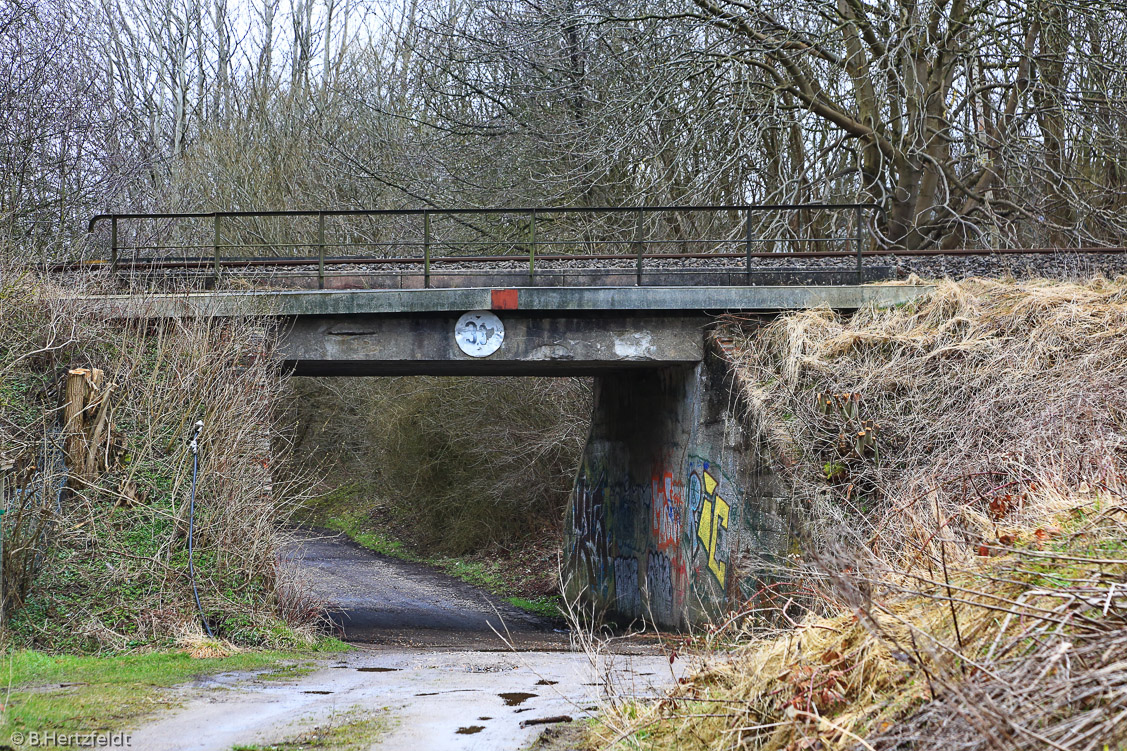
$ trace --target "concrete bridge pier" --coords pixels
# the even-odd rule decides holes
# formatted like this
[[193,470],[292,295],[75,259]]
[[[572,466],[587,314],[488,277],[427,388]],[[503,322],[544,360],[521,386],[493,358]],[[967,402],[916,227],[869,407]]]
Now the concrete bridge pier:
[[579,470],[565,527],[565,592],[569,600],[578,597],[588,609],[624,625],[639,618],[666,628],[685,628],[739,610],[752,600],[765,581],[778,576],[790,541],[789,497],[757,450],[757,441],[747,428],[727,362],[714,351],[700,363],[601,375],[596,381],[591,431]]

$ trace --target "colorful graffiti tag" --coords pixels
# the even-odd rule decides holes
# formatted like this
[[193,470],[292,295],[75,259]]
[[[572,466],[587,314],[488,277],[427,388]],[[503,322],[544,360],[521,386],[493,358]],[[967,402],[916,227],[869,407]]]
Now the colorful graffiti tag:
[[638,483],[628,474],[615,477],[614,463],[594,462],[582,466],[573,496],[570,549],[577,586],[584,587],[621,615],[652,618],[663,623],[674,623],[682,618],[686,603],[698,587],[707,587],[697,594],[706,598],[726,597],[709,584],[713,581],[726,591],[729,569],[730,527],[738,521],[738,509],[732,509],[729,499],[740,495],[718,464],[695,456],[679,467],[667,457],[651,464],[648,482]]
[[708,469],[705,463],[699,471],[694,470],[690,475],[688,493],[690,506],[697,521],[696,536],[707,553],[707,561],[709,569],[721,585],[726,584],[727,566],[727,537],[730,515],[730,504],[717,494],[719,484]]
[[682,527],[682,510],[683,506],[682,483],[675,480],[673,472],[660,470],[654,473],[651,483],[651,532],[653,543],[659,551],[667,551],[678,545]]

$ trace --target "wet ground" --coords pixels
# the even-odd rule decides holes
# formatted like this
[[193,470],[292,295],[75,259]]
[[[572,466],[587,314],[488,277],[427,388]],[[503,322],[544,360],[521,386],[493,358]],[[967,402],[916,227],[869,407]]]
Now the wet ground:
[[316,595],[332,605],[333,618],[356,648],[323,661],[302,677],[280,680],[237,674],[215,676],[178,689],[183,706],[133,732],[132,748],[185,751],[228,750],[235,746],[266,746],[298,737],[302,732],[358,710],[380,713],[385,729],[363,744],[369,748],[440,751],[521,749],[534,741],[543,730],[590,715],[609,696],[652,696],[675,681],[680,671],[649,641],[622,642],[614,652],[594,657],[571,648],[571,636],[559,623],[528,614],[475,588],[427,568],[375,555],[342,539],[309,533],[286,555],[290,565],[301,566],[310,573]]

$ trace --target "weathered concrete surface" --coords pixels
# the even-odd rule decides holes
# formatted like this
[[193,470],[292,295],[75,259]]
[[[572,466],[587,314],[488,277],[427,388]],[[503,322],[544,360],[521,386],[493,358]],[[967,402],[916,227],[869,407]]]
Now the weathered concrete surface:
[[578,475],[565,529],[567,591],[621,622],[641,618],[661,626],[683,628],[743,607],[767,579],[778,574],[790,540],[787,495],[770,471],[736,411],[740,400],[733,394],[723,361],[712,356],[698,365],[606,376],[597,380],[591,431]]
[[704,330],[710,320],[701,314],[586,316],[569,315],[543,316],[501,311],[499,315],[505,327],[505,338],[500,350],[485,358],[470,357],[459,349],[453,336],[458,314],[426,314],[406,316],[382,316],[368,314],[296,317],[283,330],[279,350],[285,362],[298,375],[543,375],[548,376],[589,375],[617,369],[700,362],[703,356]]
[[[740,269],[718,270],[689,269],[663,270],[646,267],[640,285],[653,287],[824,285],[850,285],[858,283],[857,272],[851,269],[815,268],[802,269],[796,268],[754,269],[750,274]],[[446,271],[441,264],[433,264],[429,287],[440,288],[480,287],[484,282],[495,287],[588,287],[633,286],[638,282],[636,269],[631,268],[578,271],[574,269],[545,269],[538,267],[531,279],[527,271],[485,270],[475,273],[466,270]],[[422,289],[427,282],[419,271],[350,272],[345,265],[327,271],[324,281],[324,289]],[[286,286],[303,289],[317,289],[322,282],[315,272],[285,276]],[[894,278],[895,270],[890,266],[866,266],[862,275],[862,282],[877,282]],[[258,283],[253,277],[246,277],[251,285]],[[268,276],[261,284],[267,287],[270,283]],[[234,270],[231,275],[238,276],[238,270]]]
[[[700,362],[707,316],[727,312],[768,313],[822,306],[845,310],[869,305],[892,306],[911,301],[932,288],[902,285],[847,286],[611,287],[567,288],[534,287],[388,290],[258,291],[202,293],[140,297],[105,296],[94,299],[100,313],[149,318],[202,315],[224,317],[256,314],[282,320],[281,355],[287,365],[299,375],[582,375],[622,369]],[[501,349],[488,357],[471,358],[456,347],[453,324],[462,313],[482,310],[497,312],[507,331]]]
[[[931,291],[932,286],[887,285],[810,286],[656,287],[516,288],[516,309],[524,311],[613,311],[776,312],[824,306],[841,310],[852,310],[872,304],[883,308],[903,304]],[[130,317],[233,316],[254,314],[276,316],[379,314],[411,314],[495,309],[495,287],[455,289],[204,292],[177,295],[127,296],[101,296],[95,299],[99,310]]]

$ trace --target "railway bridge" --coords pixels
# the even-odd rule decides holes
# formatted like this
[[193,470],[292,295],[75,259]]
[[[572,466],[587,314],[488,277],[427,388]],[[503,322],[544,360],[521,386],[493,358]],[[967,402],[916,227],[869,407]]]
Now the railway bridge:
[[[727,343],[717,333],[717,323],[725,314],[767,319],[786,311],[823,306],[839,310],[904,305],[929,289],[918,285],[857,283],[886,273],[865,261],[864,206],[818,207],[836,218],[815,224],[813,207],[605,210],[606,216],[570,210],[477,211],[380,214],[393,230],[328,234],[331,221],[373,219],[336,212],[180,215],[117,215],[95,218],[91,226],[110,225],[109,254],[103,262],[132,290],[98,299],[99,309],[129,318],[266,316],[280,323],[279,364],[297,375],[336,376],[445,375],[593,376],[596,380],[591,430],[578,473],[565,531],[567,590],[620,621],[642,618],[666,627],[685,627],[746,605],[780,567],[792,540],[792,500],[758,443],[755,417],[727,359]],[[306,222],[314,237],[276,234],[271,221]],[[210,225],[207,241],[166,224],[184,221]],[[778,261],[843,260],[846,266],[802,267],[780,265]],[[131,222],[165,223],[161,232],[122,231]],[[806,225],[779,223],[778,217],[804,211]],[[341,256],[341,245],[363,251]]]

